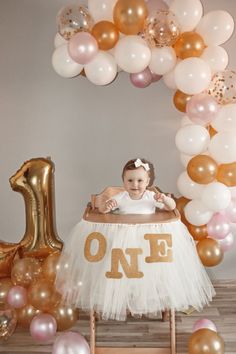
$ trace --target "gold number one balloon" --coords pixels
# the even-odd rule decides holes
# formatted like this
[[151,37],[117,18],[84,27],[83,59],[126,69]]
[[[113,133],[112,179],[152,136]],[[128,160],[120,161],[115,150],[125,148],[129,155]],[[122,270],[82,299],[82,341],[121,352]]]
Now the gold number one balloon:
[[20,242],[20,248],[23,256],[29,256],[37,258],[45,258],[54,251],[61,250],[63,243],[59,238],[56,231],[55,216],[54,189],[54,163],[48,158],[34,158],[25,162],[22,166],[10,179],[10,183],[13,190],[21,193],[23,196],[25,204],[26,220],[26,229],[23,238]]

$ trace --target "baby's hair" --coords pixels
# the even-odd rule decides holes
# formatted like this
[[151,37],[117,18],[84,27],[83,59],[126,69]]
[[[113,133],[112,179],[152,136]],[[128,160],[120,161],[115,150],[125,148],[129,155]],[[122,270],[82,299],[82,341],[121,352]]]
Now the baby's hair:
[[[152,186],[155,179],[155,175],[154,168],[153,164],[149,161],[143,158],[141,158],[139,159],[143,162],[142,163],[148,164],[149,168],[149,170],[147,172],[149,176],[150,179],[148,187]],[[135,166],[135,161],[138,159],[136,158],[128,161],[125,165],[122,172],[122,179],[124,179],[124,175],[127,170],[134,170],[138,168],[140,168]]]

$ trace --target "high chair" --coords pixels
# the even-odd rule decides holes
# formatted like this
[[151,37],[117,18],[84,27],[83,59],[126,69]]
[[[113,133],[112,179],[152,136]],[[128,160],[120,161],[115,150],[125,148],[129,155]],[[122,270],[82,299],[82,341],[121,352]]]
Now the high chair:
[[[102,193],[91,196],[91,201],[86,208],[83,219],[87,221],[102,223],[140,224],[153,223],[164,223],[175,220],[179,220],[180,217],[177,209],[170,211],[166,211],[158,210],[158,213],[146,215],[139,215],[135,214],[125,215],[119,215],[114,213],[102,214],[99,211],[101,204],[116,194],[125,190],[121,187],[107,187]],[[170,346],[167,348],[149,348],[109,347],[96,347],[95,337],[96,333],[95,311],[91,309],[90,316],[90,346],[91,354],[176,354],[175,311],[174,309],[167,309],[163,315],[165,318],[168,310],[169,316],[170,340]],[[159,189],[155,187],[151,187],[150,190],[157,192]]]

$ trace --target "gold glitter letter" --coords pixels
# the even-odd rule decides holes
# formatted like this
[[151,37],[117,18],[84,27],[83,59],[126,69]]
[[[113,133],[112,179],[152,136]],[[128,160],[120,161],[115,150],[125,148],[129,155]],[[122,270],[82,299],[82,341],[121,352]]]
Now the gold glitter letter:
[[[101,260],[104,256],[106,252],[106,240],[104,236],[100,233],[98,232],[94,232],[90,234],[89,234],[86,240],[84,248],[84,255],[86,259],[90,262],[97,262]],[[97,240],[99,244],[99,246],[96,254],[91,254],[91,244],[93,240]]]
[[161,262],[171,262],[173,261],[172,252],[172,238],[171,234],[145,234],[144,237],[147,241],[148,239],[150,243],[150,256],[145,258],[146,263]]

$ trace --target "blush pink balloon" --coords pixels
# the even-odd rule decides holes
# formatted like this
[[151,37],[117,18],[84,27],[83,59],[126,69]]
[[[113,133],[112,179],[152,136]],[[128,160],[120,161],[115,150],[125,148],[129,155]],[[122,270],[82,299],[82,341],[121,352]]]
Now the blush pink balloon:
[[218,241],[223,252],[226,252],[232,249],[234,244],[234,237],[232,233],[229,233],[225,238]]
[[151,71],[152,77],[152,83],[155,82],[159,81],[162,77],[162,75],[160,75],[156,74]]
[[217,332],[217,329],[215,325],[211,320],[204,318],[205,319],[200,319],[195,322],[193,328],[193,332],[195,332],[200,329],[206,328],[211,330]]
[[81,354],[90,354],[90,348],[87,342],[83,336],[78,333],[72,332],[66,332],[57,337],[54,343],[52,350],[52,354],[68,354],[72,353]]
[[30,333],[33,338],[33,339],[44,342],[51,339],[55,336],[57,328],[57,323],[55,319],[52,315],[44,313],[42,314],[36,315],[33,319],[30,324]]
[[142,71],[143,72],[135,73],[131,73],[130,76],[130,80],[135,87],[140,88],[144,88],[148,86],[152,83],[152,74],[149,68],[147,66],[147,68]]
[[205,125],[209,124],[216,116],[218,112],[218,103],[210,96],[206,94],[202,93],[190,97],[192,98],[187,102],[186,109],[187,116],[196,124]]
[[148,16],[149,18],[152,14],[157,12],[158,11],[167,11],[169,7],[168,6],[163,0],[147,0],[146,2],[146,6],[148,10]]
[[82,65],[88,64],[96,55],[98,51],[98,45],[96,40],[90,33],[86,32],[80,32],[76,34],[70,39],[70,40],[68,44],[68,51],[71,58],[76,62]]
[[224,210],[224,215],[228,218],[231,223],[236,223],[236,199],[231,199],[230,205]]
[[7,295],[7,301],[10,306],[14,308],[19,308],[24,307],[27,303],[27,291],[24,287],[16,285],[16,286],[11,287]]
[[210,220],[207,225],[207,231],[209,236],[213,238],[218,240],[223,239],[227,236],[230,231],[230,223],[226,216],[220,213],[215,213]]

